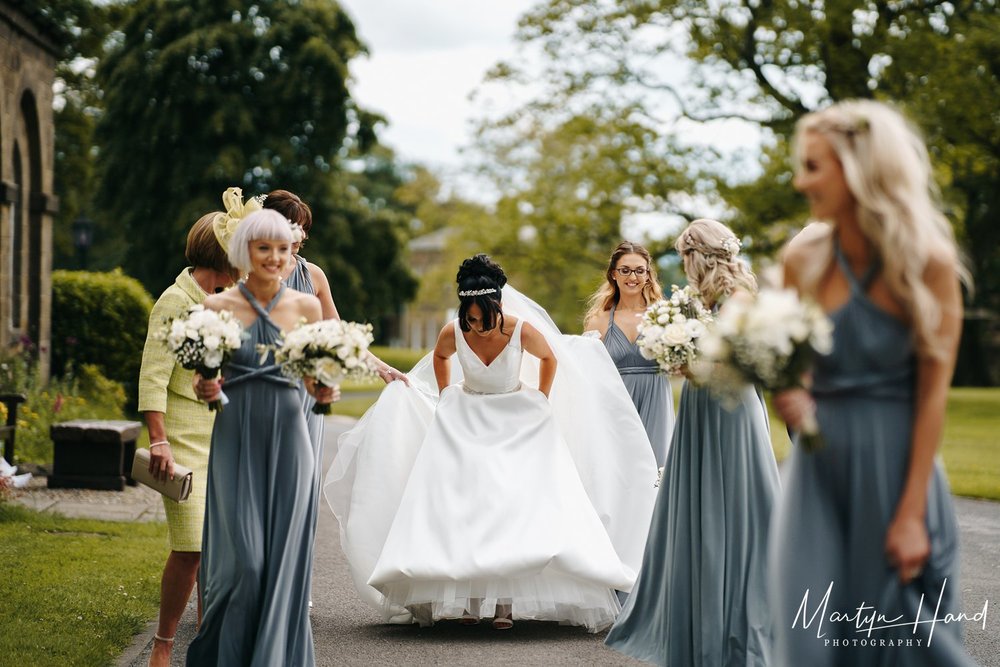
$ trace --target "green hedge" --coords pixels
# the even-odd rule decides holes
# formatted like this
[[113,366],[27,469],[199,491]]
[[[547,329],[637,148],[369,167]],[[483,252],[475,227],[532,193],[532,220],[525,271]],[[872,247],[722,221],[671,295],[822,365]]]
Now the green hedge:
[[52,369],[55,374],[63,374],[67,369],[89,363],[97,366],[106,377],[124,385],[131,405],[136,403],[137,382],[149,315],[154,301],[139,282],[117,270],[109,273],[74,271],[54,271],[52,277],[53,292],[52,315]]

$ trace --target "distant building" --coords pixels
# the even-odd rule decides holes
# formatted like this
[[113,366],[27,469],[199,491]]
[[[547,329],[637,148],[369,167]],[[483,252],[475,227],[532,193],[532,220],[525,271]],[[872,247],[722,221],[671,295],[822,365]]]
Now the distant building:
[[51,324],[51,277],[53,218],[59,202],[53,193],[54,132],[53,111],[53,86],[59,53],[53,30],[33,8],[34,3],[0,0],[0,348],[4,349],[22,339],[28,339],[37,347],[42,374],[48,376]]
[[428,350],[433,347],[441,328],[456,315],[455,274],[458,266],[448,266],[447,244],[454,231],[448,227],[413,239],[407,244],[408,266],[420,282],[415,299],[404,307],[399,332],[399,344],[404,347]]

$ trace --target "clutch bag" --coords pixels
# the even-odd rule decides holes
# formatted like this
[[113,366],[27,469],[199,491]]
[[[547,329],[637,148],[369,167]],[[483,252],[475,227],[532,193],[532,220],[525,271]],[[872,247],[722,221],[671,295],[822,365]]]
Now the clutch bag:
[[162,480],[149,472],[150,456],[150,450],[143,448],[138,448],[135,453],[131,473],[132,478],[138,482],[155,490],[165,496],[177,502],[184,502],[191,493],[193,474],[192,470],[174,462],[174,478]]

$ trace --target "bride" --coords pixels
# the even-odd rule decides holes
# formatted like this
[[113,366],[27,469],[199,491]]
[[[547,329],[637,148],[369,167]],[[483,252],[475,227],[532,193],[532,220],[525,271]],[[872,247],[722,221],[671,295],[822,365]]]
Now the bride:
[[655,495],[655,464],[644,429],[612,363],[598,340],[561,336],[544,311],[508,286],[502,269],[484,254],[464,261],[458,273],[459,318],[443,327],[434,351],[411,372],[411,386],[393,382],[353,429],[342,436],[324,490],[341,526],[341,542],[361,596],[382,610],[387,621],[429,623],[442,618],[459,618],[467,624],[489,615],[498,629],[510,628],[514,619],[549,620],[583,626],[594,633],[611,625],[621,608],[614,590],[630,591],[641,557]]

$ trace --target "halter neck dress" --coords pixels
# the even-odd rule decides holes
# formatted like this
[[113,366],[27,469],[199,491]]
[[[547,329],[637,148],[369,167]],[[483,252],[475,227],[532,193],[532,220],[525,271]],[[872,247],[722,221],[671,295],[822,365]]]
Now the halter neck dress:
[[767,415],[762,395],[753,385],[743,385],[736,405],[728,405],[705,388],[684,381],[677,418],[659,489],[641,569],[621,614],[606,638],[606,644],[619,652],[658,665],[675,667],[772,666],[774,628],[767,608],[766,571],[770,522],[779,491],[779,476],[771,445]]
[[[925,665],[938,667],[975,664],[964,651],[960,622],[934,624],[913,625],[918,616],[923,620],[959,612],[958,531],[948,484],[940,461],[936,461],[929,483],[926,514],[931,553],[920,577],[904,587],[885,557],[885,537],[905,484],[909,462],[914,413],[917,359],[910,327],[872,302],[866,295],[879,269],[873,265],[860,279],[853,274],[839,247],[835,247],[836,262],[851,286],[848,302],[828,315],[834,323],[832,352],[817,359],[812,390],[825,446],[814,453],[795,446],[789,460],[783,498],[773,534],[771,579],[778,634],[778,665],[834,665],[853,666]],[[854,621],[832,622],[829,615],[840,612],[849,618],[862,603],[903,626],[858,632]],[[808,616],[821,609],[811,624],[796,617],[808,594]],[[821,602],[829,589],[828,602]]]
[[611,307],[608,326],[603,341],[639,414],[648,436],[658,467],[664,466],[674,425],[674,414],[671,388],[667,377],[659,373],[657,363],[642,356],[636,343],[631,341],[615,322],[616,304]]
[[511,603],[513,619],[548,620],[583,626],[594,633],[609,626],[621,608],[612,589],[630,589],[635,574],[621,562],[601,520],[590,501],[545,394],[520,382],[522,320],[517,321],[507,346],[489,365],[479,358],[466,341],[458,323],[454,323],[457,356],[465,382],[444,388],[414,464],[369,583],[384,595],[389,608],[407,608],[421,624],[463,615],[463,611],[492,617],[497,603]]
[[238,287],[259,317],[246,329],[243,342],[223,371],[229,402],[216,418],[208,467],[208,491],[199,582],[204,612],[200,631],[187,652],[188,665],[314,665],[313,639],[307,607],[311,566],[310,549],[316,508],[313,451],[298,391],[299,383],[282,376],[270,352],[262,365],[256,346],[274,344],[282,333],[268,315],[284,294],[284,285],[265,308],[260,306],[242,282]]

